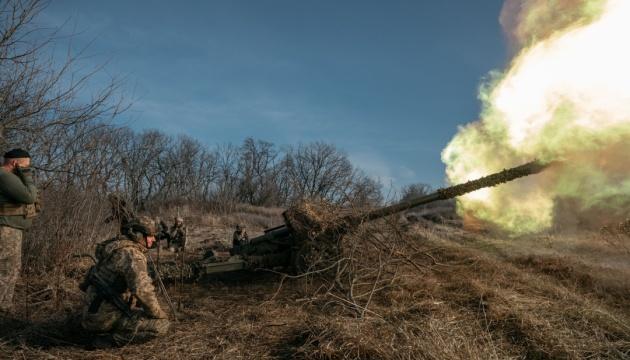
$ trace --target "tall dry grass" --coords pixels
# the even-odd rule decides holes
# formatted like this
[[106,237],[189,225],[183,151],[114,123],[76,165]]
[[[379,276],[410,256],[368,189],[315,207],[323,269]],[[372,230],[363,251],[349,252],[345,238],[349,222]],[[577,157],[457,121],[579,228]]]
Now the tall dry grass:
[[[10,336],[0,347],[0,353],[9,357],[43,358],[50,356],[65,358],[124,358],[261,359],[490,359],[627,358],[630,354],[630,285],[622,280],[629,278],[624,269],[607,267],[581,260],[586,244],[593,242],[591,249],[606,257],[606,242],[591,239],[589,234],[549,234],[546,243],[537,238],[508,240],[487,234],[478,235],[444,225],[426,226],[400,223],[396,217],[362,225],[344,239],[339,266],[332,277],[310,276],[290,277],[268,272],[238,274],[207,279],[201,283],[187,285],[182,299],[184,317],[165,338],[145,344],[104,351],[86,351],[83,338],[72,332],[72,318],[53,309],[58,316],[51,321],[16,326],[15,331],[20,337]],[[209,214],[199,214],[192,226],[207,227],[209,221],[218,226],[226,226],[232,218],[209,220]],[[253,215],[276,219],[276,211],[250,209]],[[77,300],[68,296],[66,314],[71,314]]]

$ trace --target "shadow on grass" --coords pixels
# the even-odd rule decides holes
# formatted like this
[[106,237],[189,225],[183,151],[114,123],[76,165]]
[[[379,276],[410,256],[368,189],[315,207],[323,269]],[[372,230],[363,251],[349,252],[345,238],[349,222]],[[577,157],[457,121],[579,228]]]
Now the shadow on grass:
[[80,314],[74,314],[61,318],[53,319],[42,321],[31,321],[4,315],[0,315],[0,340],[7,345],[34,347],[34,348],[47,349],[54,347],[84,347],[88,346],[92,343],[93,337],[82,329],[80,322]]

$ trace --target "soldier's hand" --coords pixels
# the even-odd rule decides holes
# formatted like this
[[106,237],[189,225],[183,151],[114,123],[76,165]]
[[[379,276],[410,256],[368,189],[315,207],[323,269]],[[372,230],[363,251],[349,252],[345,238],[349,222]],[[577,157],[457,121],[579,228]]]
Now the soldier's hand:
[[24,176],[22,175],[30,174],[32,171],[33,170],[29,167],[22,167],[18,165],[16,165],[14,169],[14,173],[19,176]]

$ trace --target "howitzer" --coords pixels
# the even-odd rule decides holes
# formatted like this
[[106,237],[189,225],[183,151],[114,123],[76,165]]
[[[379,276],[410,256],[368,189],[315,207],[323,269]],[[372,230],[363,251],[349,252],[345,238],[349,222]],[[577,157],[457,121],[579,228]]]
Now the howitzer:
[[491,187],[541,172],[552,164],[535,161],[461,184],[440,189],[432,193],[388,206],[367,211],[352,211],[338,208],[326,203],[304,202],[290,208],[283,214],[285,224],[265,230],[263,234],[252,239],[241,247],[238,254],[226,256],[212,250],[203,260],[188,265],[187,273],[190,277],[247,269],[272,269],[280,267],[299,273],[313,269],[314,264],[318,262],[321,268],[323,257],[330,261],[338,257],[341,239],[363,222],[370,221],[385,217],[433,202],[450,199],[484,188]]

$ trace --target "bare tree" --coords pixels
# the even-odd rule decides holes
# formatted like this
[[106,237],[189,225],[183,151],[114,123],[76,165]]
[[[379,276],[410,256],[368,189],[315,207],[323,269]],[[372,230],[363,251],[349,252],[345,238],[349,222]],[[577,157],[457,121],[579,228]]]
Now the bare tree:
[[379,206],[383,201],[382,188],[382,184],[366,175],[361,171],[356,170],[353,176],[352,184],[347,191],[346,197],[349,205],[360,207],[369,206]]
[[125,107],[121,99],[113,99],[121,83],[114,80],[108,85],[95,92],[88,101],[80,101],[79,93],[85,91],[90,78],[102,68],[98,66],[87,72],[77,72],[75,64],[82,55],[81,51],[74,55],[70,48],[62,64],[58,65],[48,51],[55,42],[55,32],[35,27],[33,20],[43,8],[44,2],[37,0],[8,0],[0,3],[0,144],[5,147],[17,144],[34,144],[43,140],[41,136],[48,127],[68,127],[98,119],[109,119],[119,114]]
[[238,186],[241,169],[239,169],[238,162],[240,158],[240,153],[238,148],[231,144],[227,144],[216,147],[215,151],[217,162],[217,179],[214,197],[214,201],[220,211],[227,211],[233,208],[234,202],[238,195]]
[[277,185],[275,179],[277,170],[276,167],[276,161],[278,154],[272,143],[251,138],[246,138],[240,149],[241,153],[239,163],[241,178],[239,192],[241,201],[254,205],[270,205],[277,201]]
[[353,172],[353,167],[346,155],[339,151],[335,146],[321,142],[306,144],[301,144],[296,147],[288,147],[282,163],[292,193],[288,196],[293,199],[304,198],[318,198],[333,201],[341,201],[352,182]]

